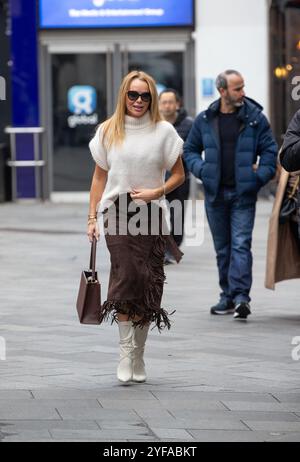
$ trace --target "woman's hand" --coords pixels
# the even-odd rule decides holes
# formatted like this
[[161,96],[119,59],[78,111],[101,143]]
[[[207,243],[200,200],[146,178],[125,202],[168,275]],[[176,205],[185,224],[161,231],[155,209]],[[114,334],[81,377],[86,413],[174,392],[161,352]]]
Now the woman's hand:
[[298,177],[300,174],[300,170],[296,171],[290,172],[290,176],[291,176],[294,177],[292,176]]
[[294,171],[292,174],[290,173],[288,181],[288,186],[293,189],[297,187],[299,183],[299,174],[296,174],[295,176]]
[[87,234],[90,242],[92,243],[93,239],[94,235],[95,236],[98,242],[100,235],[99,226],[97,221],[94,222],[88,225]]
[[153,189],[136,189],[132,190],[130,194],[132,199],[135,201],[141,200],[142,201],[148,203],[159,198],[163,195],[163,187],[159,188]]

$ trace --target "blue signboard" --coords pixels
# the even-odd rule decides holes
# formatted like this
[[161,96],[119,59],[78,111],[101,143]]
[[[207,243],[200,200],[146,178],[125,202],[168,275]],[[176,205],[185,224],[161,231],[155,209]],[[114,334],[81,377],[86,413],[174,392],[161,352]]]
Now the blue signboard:
[[179,26],[193,26],[194,20],[194,0],[40,0],[39,5],[40,27],[48,29],[51,28],[87,28],[138,27],[156,27]]
[[205,97],[209,97],[214,96],[215,90],[215,84],[214,79],[210,78],[203,78],[202,81],[202,96]]

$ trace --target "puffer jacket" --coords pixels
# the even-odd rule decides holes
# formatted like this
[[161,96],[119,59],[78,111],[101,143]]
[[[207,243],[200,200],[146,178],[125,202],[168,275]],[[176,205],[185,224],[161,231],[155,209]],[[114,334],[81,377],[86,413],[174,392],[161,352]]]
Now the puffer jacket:
[[280,151],[280,161],[285,170],[291,172],[300,170],[300,109],[295,114],[290,123],[286,132],[281,150]]
[[[235,161],[235,169],[236,191],[242,203],[252,203],[256,201],[258,190],[270,180],[275,175],[277,151],[277,146],[268,121],[262,112],[262,107],[256,102],[249,98],[245,98],[243,106],[239,110],[237,116],[241,122],[241,127],[236,146]],[[215,202],[220,186],[221,174],[221,145],[219,136],[218,117],[221,99],[219,99],[210,105],[207,110],[200,113],[196,118],[184,146],[184,160],[189,170],[198,178],[202,180],[205,193],[205,197],[208,202]],[[254,172],[252,165],[258,162],[258,169]],[[203,150],[206,155],[203,159]]]

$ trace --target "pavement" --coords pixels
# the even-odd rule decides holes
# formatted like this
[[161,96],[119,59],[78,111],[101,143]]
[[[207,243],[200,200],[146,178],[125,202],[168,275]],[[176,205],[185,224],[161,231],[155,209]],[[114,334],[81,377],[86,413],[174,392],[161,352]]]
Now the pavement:
[[[205,221],[203,244],[196,246],[183,246],[184,258],[180,264],[166,266],[167,282],[162,306],[176,308],[171,330],[160,334],[154,330],[150,332],[146,350],[148,381],[144,384],[121,385],[116,378],[118,355],[118,335],[116,325],[84,326],[79,324],[75,307],[81,270],[87,266],[90,248],[85,234],[87,204],[21,203],[0,204],[0,438],[1,442],[34,441],[90,441],[205,442],[300,441],[300,347],[300,321],[299,280],[278,283],[275,292],[264,289],[264,280],[267,228],[273,201],[259,200],[253,240],[254,262],[252,300],[252,314],[246,323],[235,320],[231,316],[211,316],[208,308],[218,300],[217,272],[211,237]],[[102,283],[102,295],[104,301],[108,281],[109,267],[108,253],[102,239],[98,246],[97,264]]]

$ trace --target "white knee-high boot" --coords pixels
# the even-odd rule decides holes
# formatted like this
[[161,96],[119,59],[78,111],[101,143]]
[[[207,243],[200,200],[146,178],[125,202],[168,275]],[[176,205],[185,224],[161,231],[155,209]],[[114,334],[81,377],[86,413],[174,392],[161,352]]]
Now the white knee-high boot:
[[132,342],[133,334],[133,328],[132,321],[120,321],[118,322],[120,341],[120,360],[117,371],[117,376],[120,381],[125,383],[132,380],[133,370],[133,355],[133,346]]
[[143,327],[135,327],[133,335],[133,375],[132,380],[136,382],[145,382],[147,377],[146,375],[144,359],[144,353],[145,345],[150,325],[150,324]]

